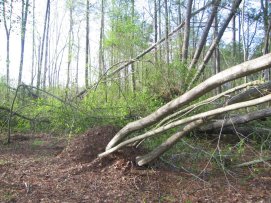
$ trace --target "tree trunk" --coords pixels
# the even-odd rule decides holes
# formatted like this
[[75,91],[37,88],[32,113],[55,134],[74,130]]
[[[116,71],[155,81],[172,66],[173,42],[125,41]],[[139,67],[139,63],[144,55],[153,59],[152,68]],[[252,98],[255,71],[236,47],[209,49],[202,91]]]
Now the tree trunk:
[[89,74],[88,76],[89,70],[89,9],[90,3],[89,5],[89,0],[87,0],[86,5],[86,40],[85,44],[86,42],[85,57],[85,87],[88,88],[89,86]]
[[271,116],[271,108],[267,108],[267,109],[260,110],[248,113],[249,114],[235,116],[225,119],[217,120],[210,123],[201,127],[199,130],[199,131],[204,132],[212,132],[216,129],[220,129],[226,127],[234,125],[235,126],[242,124],[244,124],[250,122],[254,120],[263,119]]
[[49,1],[48,7],[47,24],[46,32],[45,47],[45,58],[44,56],[45,60],[44,67],[43,71],[44,69],[43,76],[43,84],[42,86],[44,90],[46,87],[47,72],[48,70],[48,63],[49,57],[48,59],[49,45],[49,37],[50,39],[49,35],[50,21],[50,3]]
[[35,29],[35,20],[36,22],[35,15],[35,0],[33,0],[32,15],[32,57],[31,74],[31,85],[32,87],[34,83],[35,67],[34,69],[35,65],[35,61],[36,47],[35,34],[36,30]]
[[184,37],[182,51],[182,62],[186,62],[188,57],[189,38],[190,32],[190,24],[191,14],[193,2],[193,0],[188,0],[187,3],[186,15],[185,24]]
[[41,44],[39,48],[39,56],[38,65],[37,82],[37,93],[40,88],[41,82],[41,76],[43,60],[44,51],[44,47],[46,32],[47,25],[48,21],[48,17],[49,11],[50,0],[47,0],[47,3],[45,17],[44,21],[43,34]]
[[[168,37],[169,31],[169,21],[168,6],[167,1],[169,0],[164,0],[165,8],[165,42],[166,54],[166,58],[167,70],[169,67],[168,68],[169,63],[169,35]],[[193,0],[189,0],[191,1]],[[167,71],[168,73],[168,70]]]
[[19,69],[18,84],[19,86],[22,82],[23,66],[24,60],[24,55],[25,43],[26,29],[28,13],[29,4],[29,0],[26,0],[26,2],[23,0],[22,1],[22,5],[21,18],[21,47],[20,62]]
[[73,45],[74,41],[73,30],[73,8],[74,4],[73,0],[70,1],[69,16],[69,24],[70,28],[69,26],[68,43],[68,59],[67,70],[67,74],[66,89],[68,89],[70,84],[70,71],[71,65],[73,54]]
[[6,36],[6,71],[6,80],[7,88],[7,92],[6,96],[8,100],[9,99],[10,89],[9,91],[10,75],[10,37],[12,26],[11,17],[12,19],[13,11],[13,1],[10,1],[9,7],[10,5],[10,7],[8,19],[9,19],[9,25],[8,23],[6,11],[6,5],[4,0],[3,3],[3,17],[5,30]]

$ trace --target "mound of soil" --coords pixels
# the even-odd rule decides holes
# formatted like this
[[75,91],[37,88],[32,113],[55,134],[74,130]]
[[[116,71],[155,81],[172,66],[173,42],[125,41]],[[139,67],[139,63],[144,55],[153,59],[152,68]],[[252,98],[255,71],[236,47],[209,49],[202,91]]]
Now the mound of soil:
[[134,159],[138,156],[147,152],[141,148],[127,147],[106,157],[102,158],[98,158],[97,156],[104,151],[106,146],[116,133],[118,132],[119,128],[112,126],[103,126],[101,127],[95,127],[91,129],[84,134],[73,139],[58,157],[66,163],[69,162],[81,163],[82,164],[89,163],[87,167],[96,170],[107,167],[107,169],[113,168],[117,168],[126,170],[128,167],[135,166]]
[[113,126],[104,126],[102,127],[95,127],[91,129],[86,133],[73,139],[68,145],[66,148],[59,156],[60,157],[68,160],[69,159],[73,161],[78,162],[84,163],[93,161],[97,156],[99,153],[103,152],[107,144],[112,138],[116,133],[119,129]]

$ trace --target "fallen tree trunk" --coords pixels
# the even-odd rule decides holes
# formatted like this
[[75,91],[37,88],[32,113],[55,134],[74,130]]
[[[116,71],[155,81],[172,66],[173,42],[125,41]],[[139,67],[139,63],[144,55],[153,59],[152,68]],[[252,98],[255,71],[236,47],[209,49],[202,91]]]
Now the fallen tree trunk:
[[269,81],[265,83],[257,86],[252,87],[247,90],[246,91],[236,95],[230,98],[227,102],[227,104],[231,104],[248,100],[252,99],[265,95],[269,94],[271,91],[271,81]]
[[[234,104],[205,112],[192,116],[173,122],[169,124],[147,132],[143,134],[137,136],[124,141],[117,145],[109,149],[108,149],[103,153],[99,154],[99,158],[107,155],[123,147],[140,140],[154,136],[173,128],[186,124],[189,126],[191,125],[189,124],[199,120],[203,120],[205,121],[210,120],[215,116],[220,115],[227,112],[249,107],[264,103],[270,101],[271,101],[271,94],[268,95],[263,97],[248,101]],[[185,129],[186,125],[184,128]]]
[[262,136],[267,135],[271,133],[271,129],[267,128],[261,128],[246,126],[227,126],[227,127],[212,129],[206,131],[196,130],[196,133],[201,134],[205,133],[204,134],[217,136],[221,134],[236,135],[236,134],[239,135],[247,137],[251,135],[252,135],[255,131],[257,135],[261,135]]
[[107,145],[106,150],[108,150],[113,147],[122,140],[129,134],[137,130],[142,129],[151,125],[157,122],[175,111],[179,108],[187,104],[203,95],[209,91],[216,88],[218,86],[227,82],[241,77],[246,76],[258,71],[271,67],[271,54],[267,54],[263,56],[249,61],[248,61],[225,70],[211,77],[205,81],[201,83],[186,93],[163,106],[156,111],[149,115],[137,121],[128,124],[117,133]]
[[237,116],[232,117],[227,119],[222,120],[218,120],[207,125],[203,126],[199,129],[199,131],[204,132],[212,131],[216,129],[221,129],[221,127],[227,127],[233,125],[238,125],[250,122],[254,120],[261,119],[271,116],[271,108],[267,108],[269,109],[258,110],[260,111],[251,112],[245,115]]
[[223,97],[227,97],[228,95],[244,88],[253,86],[261,84],[261,81],[257,81],[259,80],[243,84],[228,90],[212,97],[200,102],[189,106],[168,116],[162,120],[158,123],[157,127],[159,127],[165,124],[165,123],[174,121],[174,119],[179,118],[179,117],[191,112],[202,106],[213,102]]
[[170,148],[176,143],[179,139],[187,134],[204,123],[204,121],[203,119],[199,119],[199,120],[194,121],[185,126],[181,131],[176,133],[169,138],[163,143],[158,147],[151,152],[143,156],[140,156],[136,157],[136,163],[140,166],[142,166],[153,161],[154,160]]

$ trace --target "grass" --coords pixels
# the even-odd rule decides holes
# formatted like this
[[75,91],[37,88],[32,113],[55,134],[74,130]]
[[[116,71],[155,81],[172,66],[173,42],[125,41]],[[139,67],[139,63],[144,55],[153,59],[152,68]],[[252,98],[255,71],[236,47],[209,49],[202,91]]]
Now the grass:
[[5,165],[9,162],[8,161],[3,159],[0,159],[0,166]]
[[44,141],[40,140],[34,140],[31,145],[32,148],[35,149],[41,147],[44,143]]

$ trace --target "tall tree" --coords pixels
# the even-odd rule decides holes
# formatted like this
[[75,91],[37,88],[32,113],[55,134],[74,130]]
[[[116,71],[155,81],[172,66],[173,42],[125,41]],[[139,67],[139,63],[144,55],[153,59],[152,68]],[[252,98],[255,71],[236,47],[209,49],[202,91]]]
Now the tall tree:
[[187,3],[186,15],[185,24],[184,37],[182,51],[182,61],[185,62],[187,61],[188,55],[189,42],[190,28],[190,24],[191,14],[192,10],[193,0],[188,0]]
[[[8,7],[8,11],[6,1],[2,1],[3,11],[2,10],[4,26],[5,27],[6,39],[7,43],[6,41],[6,83],[8,87],[9,85],[10,75],[10,36],[12,28],[12,24],[13,6],[13,0],[10,0]],[[7,89],[7,99],[9,96],[9,87]]]
[[166,53],[166,62],[168,66],[169,62],[169,41],[168,37],[169,31],[169,20],[168,7],[168,3],[167,5],[168,0],[164,0],[165,8],[165,37]]
[[26,29],[28,13],[29,5],[29,0],[22,0],[21,15],[21,47],[20,62],[19,69],[18,84],[19,86],[22,82],[23,66],[24,60],[24,55],[25,43]]
[[35,52],[36,48],[35,45],[36,47],[35,35],[36,37],[35,32],[36,32],[35,27],[35,20],[36,22],[35,16],[36,18],[35,13],[35,2],[37,1],[33,0],[32,13],[32,56],[31,71],[31,86],[33,86],[34,81],[35,67],[34,69],[35,63]]
[[[154,43],[157,43],[158,39],[158,26],[157,11],[158,13],[157,6],[157,0],[154,0]],[[157,64],[158,58],[157,52],[157,48],[155,48],[155,64]]]
[[103,75],[105,71],[104,68],[105,68],[104,65],[104,50],[103,46],[104,42],[104,0],[101,0],[101,14],[100,31],[99,48],[99,76],[102,77],[102,75]]
[[46,34],[46,30],[48,21],[49,10],[50,6],[50,0],[47,0],[45,15],[43,27],[43,33],[40,46],[39,47],[39,54],[38,63],[37,80],[37,89],[39,89],[42,83],[41,82],[42,65],[43,63],[44,47]]
[[89,0],[86,0],[86,34],[85,47],[86,45],[85,52],[85,87],[88,88],[89,84],[89,73],[88,75],[89,71],[89,9],[90,5]]
[[50,1],[48,5],[47,23],[46,31],[45,35],[46,33],[45,46],[45,56],[43,74],[43,87],[45,90],[47,77],[47,72],[49,68],[49,62],[48,64],[49,58],[49,41],[50,37],[49,37],[50,21]]
[[74,24],[73,15],[74,4],[74,0],[69,0],[69,18],[69,25],[68,42],[68,55],[67,72],[66,88],[67,90],[70,84],[70,80],[71,64],[73,56],[73,49],[74,37],[73,28]]

